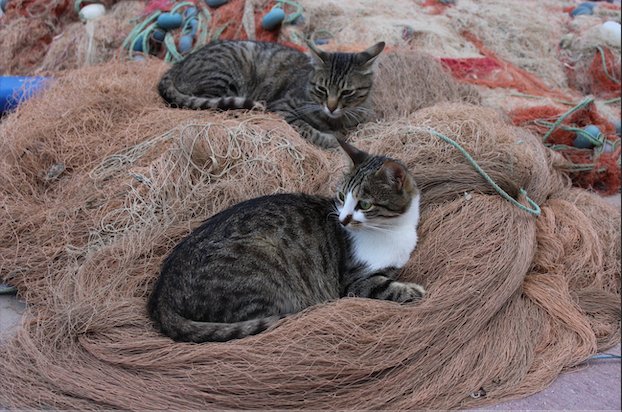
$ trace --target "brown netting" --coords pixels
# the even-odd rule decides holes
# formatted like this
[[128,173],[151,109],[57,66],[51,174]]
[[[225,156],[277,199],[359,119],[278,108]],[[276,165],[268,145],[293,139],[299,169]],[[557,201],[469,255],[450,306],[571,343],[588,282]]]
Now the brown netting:
[[[2,20],[2,34],[0,38],[0,74],[7,76],[30,76],[43,73],[47,74],[49,70],[56,70],[56,67],[49,67],[51,57],[47,57],[46,67],[41,67],[50,49],[54,49],[53,43],[59,43],[68,49],[87,45],[85,40],[88,33],[74,24],[80,20],[75,8],[76,0],[12,0],[6,3],[6,12]],[[112,24],[111,18],[105,18],[104,22],[108,23],[110,27],[102,28],[101,22],[90,25],[98,28],[100,32],[97,41],[99,55],[95,57],[99,61],[104,61],[106,57],[111,55],[110,50],[116,46],[105,41],[102,37],[109,39],[123,34],[112,29],[123,23]],[[109,10],[120,0],[97,0]],[[62,51],[56,50],[54,54],[58,57],[62,57]],[[83,67],[73,64],[71,68]]]
[[[440,103],[455,102],[465,102],[477,104],[481,103],[481,96],[479,92],[474,86],[463,83],[457,83],[443,66],[440,61],[424,53],[402,49],[392,49],[380,54],[374,67],[374,86],[371,96],[371,104],[378,118],[385,119],[394,119],[406,116],[422,108],[433,106]],[[365,50],[365,47],[359,47],[357,51]]]
[[[568,165],[560,155],[545,148],[530,131],[512,125],[492,110],[462,103],[437,104],[400,119],[366,124],[349,138],[361,149],[396,157],[408,164],[422,190],[420,241],[401,277],[422,283],[429,293],[419,305],[401,305],[383,301],[347,298],[314,307],[284,320],[263,334],[226,343],[180,344],[158,334],[146,316],[145,301],[164,255],[204,218],[240,200],[279,191],[330,194],[345,164],[341,153],[321,151],[302,140],[294,130],[275,115],[253,112],[220,113],[166,109],[154,89],[166,66],[156,61],[111,64],[66,73],[41,98],[29,100],[0,124],[1,274],[31,303],[20,329],[0,344],[0,404],[13,408],[101,410],[190,409],[448,409],[476,407],[533,394],[549,385],[561,371],[620,341],[620,212],[587,190],[573,189],[560,171]],[[430,133],[431,129],[457,141],[504,190],[528,207],[522,187],[543,211],[537,218],[502,199],[454,147]]]

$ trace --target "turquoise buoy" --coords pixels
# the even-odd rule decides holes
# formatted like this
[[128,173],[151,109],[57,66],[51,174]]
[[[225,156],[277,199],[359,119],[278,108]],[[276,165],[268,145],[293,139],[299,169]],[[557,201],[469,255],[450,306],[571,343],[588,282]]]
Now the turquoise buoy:
[[196,16],[197,14],[197,9],[193,7],[187,8],[184,14],[185,19],[188,19]]
[[162,13],[157,19],[157,23],[159,27],[166,30],[170,30],[175,29],[181,27],[183,20],[182,14],[172,13]]
[[8,0],[0,0],[0,10],[1,8],[2,12],[5,12],[6,10],[6,5],[8,2]]
[[143,38],[142,36],[138,36],[136,39],[136,42],[135,42],[133,47],[132,50],[138,52],[142,52],[143,50]]
[[227,3],[229,1],[227,0],[205,0],[205,3],[209,6],[213,8],[217,8]]
[[283,21],[285,17],[285,13],[283,9],[279,8],[275,8],[265,15],[262,20],[262,25],[265,30],[272,30],[278,27],[279,24]]
[[184,35],[180,38],[178,46],[179,51],[181,54],[185,54],[191,51],[192,47],[193,41],[192,37],[189,35]]
[[166,31],[162,29],[156,29],[152,32],[151,37],[151,39],[157,43],[161,43],[163,42],[166,35]]
[[[595,146],[588,138],[581,134],[578,134],[573,143],[574,147],[584,149],[589,149]],[[592,125],[585,127],[584,131],[590,135],[597,139],[600,134],[600,130],[595,126]]]
[[596,6],[597,5],[592,3],[586,2],[580,4],[570,13],[571,17],[575,17],[579,15],[591,15],[593,14],[593,10]]
[[192,18],[186,23],[186,27],[190,26],[190,30],[189,35],[194,38],[196,37],[196,33],[198,28],[198,21],[196,18]]
[[616,130],[616,134],[620,135],[622,131],[622,123],[619,121],[616,120],[611,122],[614,124]]

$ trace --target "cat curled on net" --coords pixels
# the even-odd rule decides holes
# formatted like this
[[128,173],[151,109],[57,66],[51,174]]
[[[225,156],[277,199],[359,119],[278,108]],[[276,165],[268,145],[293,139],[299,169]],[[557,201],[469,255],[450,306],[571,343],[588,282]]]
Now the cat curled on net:
[[266,109],[282,116],[289,123],[297,127],[303,137],[323,148],[338,147],[336,138],[344,135],[346,129],[357,125],[367,119],[372,112],[366,105],[373,83],[372,63],[384,48],[385,43],[381,42],[360,53],[328,53],[317,49],[313,43],[309,43],[310,57],[296,49],[275,43],[254,41],[219,40],[209,43],[173,66],[162,78],[158,87],[160,95],[172,106],[191,109]]
[[420,193],[410,172],[400,161],[382,156],[368,154],[338,139],[351,164],[333,198],[304,194],[276,194],[244,201],[212,216],[174,247],[165,260],[148,301],[148,313],[161,332],[177,341],[203,342],[236,339],[262,332],[280,319],[314,305],[347,296],[388,300],[401,303],[417,301],[426,293],[420,285],[397,281],[393,278],[407,262],[416,245]]

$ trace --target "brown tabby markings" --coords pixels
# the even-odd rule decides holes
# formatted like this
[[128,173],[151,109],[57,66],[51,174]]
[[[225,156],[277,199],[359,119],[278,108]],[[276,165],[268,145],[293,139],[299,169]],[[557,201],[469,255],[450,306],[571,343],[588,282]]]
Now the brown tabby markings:
[[248,41],[220,40],[209,43],[173,66],[161,79],[158,89],[163,99],[173,106],[192,109],[242,109],[264,108],[282,116],[291,124],[297,126],[302,136],[323,148],[337,147],[336,134],[341,135],[347,128],[355,126],[366,119],[371,111],[365,105],[373,84],[371,67],[376,57],[384,49],[384,43],[379,43],[360,53],[326,53],[309,44],[311,57],[295,49],[277,43]]
[[395,281],[393,276],[405,263],[416,244],[419,192],[409,171],[398,161],[381,156],[369,155],[343,142],[338,141],[352,160],[352,167],[345,177],[336,199],[304,194],[279,194],[252,199],[235,205],[211,217],[178,244],[166,258],[148,302],[149,314],[162,333],[176,340],[197,342],[229,340],[259,333],[281,318],[316,304],[350,296],[406,302],[418,300],[425,294],[420,285]]

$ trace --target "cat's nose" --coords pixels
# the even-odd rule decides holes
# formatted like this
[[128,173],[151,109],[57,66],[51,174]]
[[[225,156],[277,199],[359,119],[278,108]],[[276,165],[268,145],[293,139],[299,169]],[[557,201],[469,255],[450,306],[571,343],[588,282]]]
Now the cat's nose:
[[345,227],[346,226],[352,221],[353,216],[350,214],[351,215],[347,215],[343,220],[340,220],[340,224]]

